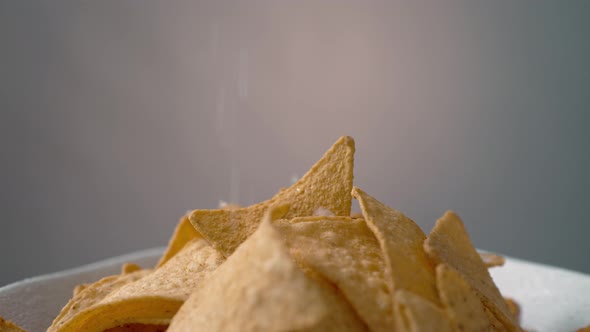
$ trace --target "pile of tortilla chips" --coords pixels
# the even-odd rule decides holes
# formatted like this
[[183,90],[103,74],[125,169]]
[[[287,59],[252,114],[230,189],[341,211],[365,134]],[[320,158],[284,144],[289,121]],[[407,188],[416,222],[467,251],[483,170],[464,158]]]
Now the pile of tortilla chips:
[[[71,298],[49,328],[49,332],[91,331],[362,331],[521,331],[518,322],[518,307],[514,301],[504,299],[488,273],[488,267],[503,265],[503,258],[492,254],[480,254],[474,249],[462,222],[455,213],[449,211],[440,218],[428,236],[415,222],[400,212],[385,205],[353,185],[354,140],[349,137],[341,137],[303,177],[289,188],[283,189],[271,199],[248,207],[229,206],[214,210],[196,210],[180,220],[166,251],[157,265],[150,269],[143,269],[133,264],[123,266],[121,274],[107,277],[92,284],[77,286]],[[359,202],[363,215],[351,215],[352,198]]]

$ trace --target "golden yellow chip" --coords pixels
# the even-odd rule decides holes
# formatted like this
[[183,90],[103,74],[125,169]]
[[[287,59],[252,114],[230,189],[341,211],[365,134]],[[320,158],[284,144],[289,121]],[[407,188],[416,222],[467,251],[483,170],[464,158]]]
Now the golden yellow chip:
[[[187,216],[183,216],[178,223],[169,242],[168,246],[164,253],[155,267],[160,267],[183,248],[185,244],[194,239],[201,236],[199,233],[190,222]],[[233,210],[241,207],[237,204],[220,201],[219,205],[219,209],[228,210]]]
[[502,266],[505,264],[505,258],[502,256],[496,254],[490,253],[482,253],[480,252],[479,254],[483,262],[487,268]]
[[[122,265],[121,270],[121,275],[127,274],[141,270],[141,267],[134,263],[126,263]],[[93,284],[84,283],[86,284],[84,284],[76,285],[73,291],[73,297],[75,297],[89,286]],[[114,275],[116,276],[112,276],[111,280],[116,280],[118,276],[119,275]],[[95,298],[98,302],[101,298]],[[105,295],[104,291],[101,294]],[[108,289],[108,287],[104,290]],[[147,273],[146,271],[144,274]],[[97,282],[98,283],[101,281]],[[103,287],[105,286],[100,286]]]
[[472,245],[466,230],[462,222],[454,212],[449,211],[436,222],[435,226],[426,240],[424,244],[425,251],[432,260],[438,264],[446,264],[456,270],[476,291],[484,303],[510,331],[519,331],[520,329],[510,311],[498,289],[494,283],[487,269],[480,256]]
[[575,331],[578,332],[590,332],[590,325],[587,326],[582,328],[581,328]]
[[72,296],[74,297],[81,292],[87,287],[90,285],[88,284],[79,284],[81,285],[76,285],[73,291],[73,295]]
[[204,238],[216,249],[227,257],[256,230],[264,213],[270,206],[282,204],[290,204],[290,210],[284,215],[286,219],[298,216],[310,216],[319,208],[327,209],[335,215],[350,216],[351,202],[350,192],[352,188],[354,148],[354,140],[349,137],[341,137],[307,173],[289,188],[282,190],[271,199],[248,207],[229,210],[196,210],[191,213],[190,220],[193,225]]
[[0,316],[0,331],[3,332],[26,332],[26,331],[12,322],[4,319],[4,318]]
[[291,254],[297,262],[319,274],[340,289],[345,296],[372,331],[391,331],[395,328],[392,312],[392,297],[388,290],[384,275],[384,262],[379,244],[373,234],[367,227],[364,220],[348,217],[328,216],[297,217],[291,220],[277,220],[273,224],[283,237]]
[[169,242],[168,246],[166,250],[160,259],[156,266],[156,267],[160,267],[176,254],[190,241],[196,238],[200,238],[201,237],[197,230],[192,226],[187,216],[183,216],[178,223]]
[[520,307],[517,302],[513,299],[506,297],[504,297],[504,298],[509,309],[511,313],[518,323],[520,320]]
[[484,310],[492,327],[491,331],[500,332],[507,332],[508,330],[496,317],[486,306],[484,306]]
[[445,264],[439,264],[436,269],[436,278],[437,286],[441,300],[453,324],[456,331],[490,331],[492,326],[485,311],[484,307],[479,297],[472,288],[461,276],[457,271]]
[[105,277],[94,283],[87,286],[73,297],[64,307],[48,329],[47,332],[58,331],[68,331],[67,326],[73,320],[81,313],[93,307],[99,303],[109,294],[115,290],[125,285],[141,278],[150,273],[150,270],[141,270],[127,274],[123,274]]
[[121,270],[121,274],[126,274],[141,270],[141,267],[138,265],[134,263],[125,263],[124,265],[123,263]]
[[[59,324],[54,331],[101,331],[126,324],[144,324],[167,325],[185,300],[201,281],[223,262],[223,257],[216,251],[202,238],[195,238],[187,243],[181,250],[162,266],[139,279],[129,282],[101,297],[99,302],[95,301],[91,305],[77,311]],[[132,275],[138,272],[133,272],[123,276]],[[80,294],[84,294],[89,290],[87,289]]]
[[386,264],[390,290],[392,292],[399,290],[408,290],[436,304],[440,303],[435,285],[434,269],[423,248],[423,244],[426,237],[418,225],[400,212],[386,206],[361,190],[355,187],[351,193],[359,202],[368,227],[373,231],[381,246]]
[[278,232],[270,223],[270,215],[266,214],[265,220],[260,225],[257,231],[242,244],[188,299],[171,322],[168,332],[221,331],[367,331],[366,327],[343,297],[334,289],[308,277],[302,272],[289,254]]
[[[352,185],[355,146],[352,137],[340,138],[308,172],[290,187],[281,189],[272,199],[247,207],[221,202],[217,210],[194,210],[178,222],[166,250],[154,270],[144,270],[132,263],[123,264],[120,275],[104,278],[94,283],[75,286],[73,297],[56,318],[47,332],[121,332],[264,331],[404,331],[416,332],[439,331],[521,331],[517,324],[520,309],[511,299],[503,299],[486,268],[505,264],[502,256],[476,252],[460,219],[451,211],[438,220],[428,238],[417,224],[400,212],[385,205]],[[0,318],[0,331],[19,332],[23,330]],[[362,213],[351,215],[352,196],[359,201]]]
[[449,332],[453,331],[451,322],[445,311],[440,308],[431,302],[411,292],[403,290],[399,290],[395,292],[394,298],[396,317],[398,317],[398,331],[417,332],[429,332],[433,331],[442,332]]
[[145,297],[164,298],[184,301],[199,283],[223,262],[223,257],[218,253],[202,238],[195,238],[187,243],[181,251],[165,264],[144,278],[121,288],[109,296],[109,300],[121,299],[124,300],[133,297]]

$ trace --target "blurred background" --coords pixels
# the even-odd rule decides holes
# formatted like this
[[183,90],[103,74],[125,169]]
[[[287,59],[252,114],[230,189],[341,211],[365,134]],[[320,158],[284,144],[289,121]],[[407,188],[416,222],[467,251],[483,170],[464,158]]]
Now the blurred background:
[[247,205],[271,197],[280,187],[289,185],[292,177],[301,176],[340,135],[352,135],[356,140],[355,183],[365,191],[408,215],[428,231],[447,208],[459,212],[476,246],[504,254],[590,273],[590,220],[588,216],[590,175],[590,1],[203,1],[0,1],[0,285],[38,274],[56,271],[136,250],[166,245],[177,220],[190,208],[215,208],[221,200]]

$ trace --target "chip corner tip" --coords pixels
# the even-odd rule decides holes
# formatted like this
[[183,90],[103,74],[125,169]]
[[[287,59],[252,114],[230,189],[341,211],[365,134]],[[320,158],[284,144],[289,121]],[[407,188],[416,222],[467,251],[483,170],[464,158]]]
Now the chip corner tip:
[[457,213],[453,210],[450,209],[445,211],[441,217],[437,219],[435,223],[435,227],[440,224],[445,224],[443,225],[452,224],[457,224],[455,223],[463,224],[462,220],[461,219]]
[[355,146],[355,141],[353,137],[346,135],[344,135],[339,138],[336,144],[340,143],[348,146],[354,148]]
[[188,219],[192,224],[192,220],[195,219],[195,215],[198,210],[187,210],[184,216],[182,217]]
[[209,211],[207,210],[201,210],[197,209],[195,210],[189,211],[186,216],[190,224],[192,224],[196,229],[200,223],[203,216]]
[[365,194],[363,190],[358,187],[353,185],[351,192],[351,194],[353,197],[358,199],[361,195]]
[[457,213],[454,210],[450,209],[448,210],[446,210],[443,216],[452,216],[457,218],[459,217]]
[[267,220],[271,222],[279,219],[285,216],[288,212],[290,208],[290,204],[289,203],[281,202],[282,203],[277,203],[271,206],[265,211],[264,215],[263,220]]

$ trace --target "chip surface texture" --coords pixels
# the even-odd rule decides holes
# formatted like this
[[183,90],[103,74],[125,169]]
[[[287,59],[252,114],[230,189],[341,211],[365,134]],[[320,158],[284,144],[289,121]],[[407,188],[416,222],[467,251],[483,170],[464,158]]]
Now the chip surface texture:
[[267,214],[259,229],[231,255],[185,303],[174,318],[169,328],[169,332],[185,332],[198,330],[211,331],[366,331],[367,329],[346,300],[328,285],[309,278],[302,272],[289,254],[278,231],[271,225],[270,214]]

